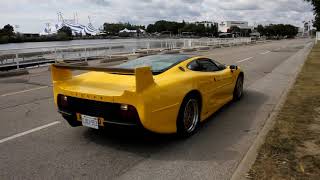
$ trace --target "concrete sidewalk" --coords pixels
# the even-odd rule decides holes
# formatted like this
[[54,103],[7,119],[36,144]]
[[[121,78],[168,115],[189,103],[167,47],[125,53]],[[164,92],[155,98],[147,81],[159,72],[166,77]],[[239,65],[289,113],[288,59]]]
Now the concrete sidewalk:
[[[264,104],[258,111],[255,118],[254,122],[257,123],[256,127],[263,127],[256,130],[257,135],[256,138],[248,151],[244,156],[230,180],[246,179],[246,174],[249,170],[254,162],[260,147],[263,143],[269,130],[273,127],[275,118],[281,108],[283,103],[286,98],[289,91],[295,81],[297,76],[301,69],[307,57],[311,50],[313,44],[309,43],[306,47],[274,69],[272,72],[259,81],[251,85],[248,89],[250,91],[254,91],[266,95],[267,100]],[[265,113],[270,112],[272,113]]]

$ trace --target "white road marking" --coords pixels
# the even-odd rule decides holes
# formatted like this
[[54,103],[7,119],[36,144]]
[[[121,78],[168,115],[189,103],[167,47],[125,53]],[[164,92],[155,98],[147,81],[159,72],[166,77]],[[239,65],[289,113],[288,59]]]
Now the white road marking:
[[34,89],[29,89],[21,91],[14,92],[0,95],[1,97],[10,96],[14,95],[28,92],[42,89],[50,87],[48,86],[40,86],[42,87],[32,88]]
[[39,131],[43,129],[47,128],[51,126],[56,125],[62,122],[58,121],[55,121],[55,122],[42,126],[26,131],[12,136],[5,138],[0,140],[0,144],[14,139],[27,135],[34,132]]
[[241,63],[242,62],[247,61],[253,58],[254,57],[250,57],[242,60],[237,61],[237,63]]
[[265,51],[267,52],[259,53],[263,55],[270,53],[272,51]]

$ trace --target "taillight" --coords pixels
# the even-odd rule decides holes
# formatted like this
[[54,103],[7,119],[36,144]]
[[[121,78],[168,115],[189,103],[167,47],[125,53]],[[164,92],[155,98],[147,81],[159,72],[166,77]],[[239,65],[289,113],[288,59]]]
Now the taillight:
[[58,98],[58,105],[61,107],[68,107],[68,97],[64,95],[59,95]]
[[138,113],[135,107],[134,107],[130,105],[120,105],[120,114],[121,118],[125,120],[129,120],[138,121],[139,119]]

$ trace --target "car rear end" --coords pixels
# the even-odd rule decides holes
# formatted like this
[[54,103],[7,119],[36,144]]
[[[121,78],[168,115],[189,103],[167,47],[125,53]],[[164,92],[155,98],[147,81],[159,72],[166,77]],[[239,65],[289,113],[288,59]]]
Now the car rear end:
[[[85,126],[96,129],[99,129],[111,124],[130,126],[143,126],[142,121],[145,117],[144,116],[145,108],[143,100],[138,96],[147,88],[153,84],[153,78],[150,69],[146,67],[133,70],[102,68],[79,67],[64,65],[56,65],[58,64],[52,66],[52,72],[54,95],[55,103],[58,110],[71,126]],[[73,76],[72,70],[85,70],[90,72],[81,74],[77,76]]]

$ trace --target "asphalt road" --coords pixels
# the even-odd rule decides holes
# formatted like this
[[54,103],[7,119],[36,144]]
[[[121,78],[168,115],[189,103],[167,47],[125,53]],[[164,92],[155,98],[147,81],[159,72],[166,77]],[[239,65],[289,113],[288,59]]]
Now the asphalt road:
[[283,89],[285,89],[288,76],[281,75],[286,68],[290,71],[297,70],[298,65],[286,62],[291,57],[310,46],[310,39],[296,39],[270,42],[251,46],[243,46],[217,49],[200,53],[226,64],[237,64],[244,69],[246,78],[244,98],[240,102],[231,103],[223,108],[204,123],[198,133],[189,139],[182,140],[170,135],[157,135],[133,129],[113,127],[104,132],[94,130],[82,127],[72,128],[66,123],[56,111],[53,102],[50,78],[50,74],[45,68],[33,70],[31,75],[0,79],[0,179],[175,179],[230,179],[237,166],[261,129],[266,119],[277,103]]

